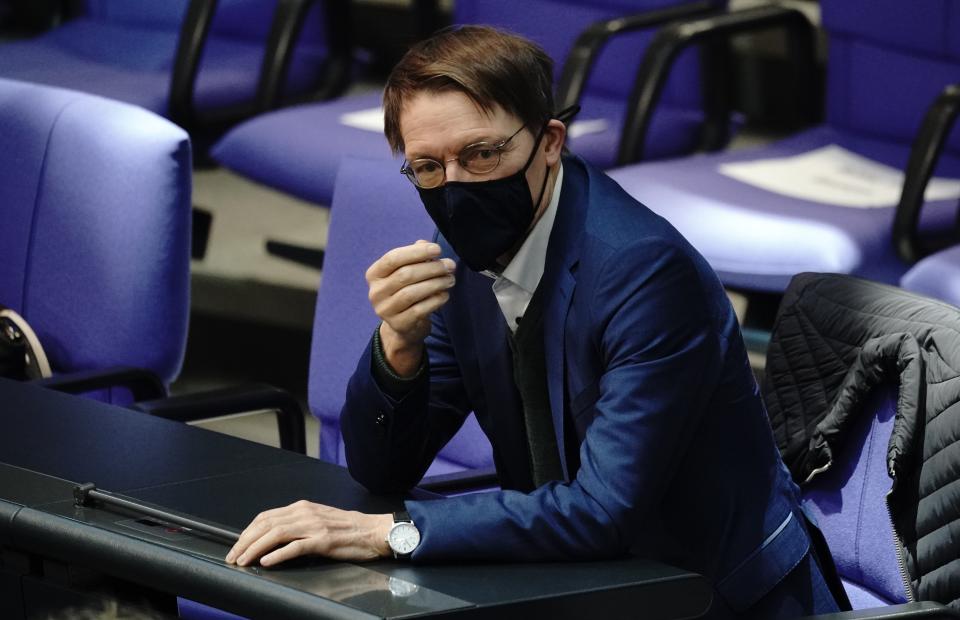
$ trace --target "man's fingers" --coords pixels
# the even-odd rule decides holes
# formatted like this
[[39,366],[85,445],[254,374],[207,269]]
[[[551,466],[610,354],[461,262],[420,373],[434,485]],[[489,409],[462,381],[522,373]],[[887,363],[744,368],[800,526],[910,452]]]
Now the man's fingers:
[[229,563],[235,562],[237,558],[245,552],[250,545],[275,525],[288,520],[297,509],[297,503],[286,506],[265,511],[257,515],[241,533],[237,541],[225,557],[225,561]]
[[455,285],[455,279],[453,275],[440,276],[406,285],[381,301],[374,303],[374,310],[379,316],[388,317],[397,315],[404,312],[420,302],[440,292],[446,291]]
[[415,323],[423,321],[429,321],[429,315],[444,305],[449,299],[449,294],[446,290],[442,290],[414,304],[404,311],[397,314],[393,320],[398,323],[412,325]]
[[295,523],[290,525],[278,525],[268,530],[256,540],[252,542],[249,546],[237,559],[237,565],[244,566],[255,563],[258,559],[267,554],[280,545],[302,538],[298,533]]
[[260,560],[261,566],[268,567],[311,553],[310,546],[307,540],[303,539],[297,539],[263,556]]
[[435,243],[416,243],[411,245],[392,249],[385,254],[368,269],[367,276],[368,280],[386,277],[404,265],[434,260],[440,256],[441,252],[440,246]]

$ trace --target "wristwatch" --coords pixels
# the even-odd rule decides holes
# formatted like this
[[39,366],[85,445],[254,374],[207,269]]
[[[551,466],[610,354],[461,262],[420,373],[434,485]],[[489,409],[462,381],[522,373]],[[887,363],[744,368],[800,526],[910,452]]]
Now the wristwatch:
[[409,557],[420,543],[421,537],[418,529],[413,522],[408,512],[404,511],[400,511],[393,514],[394,523],[389,532],[386,541],[391,549],[395,558],[400,559]]

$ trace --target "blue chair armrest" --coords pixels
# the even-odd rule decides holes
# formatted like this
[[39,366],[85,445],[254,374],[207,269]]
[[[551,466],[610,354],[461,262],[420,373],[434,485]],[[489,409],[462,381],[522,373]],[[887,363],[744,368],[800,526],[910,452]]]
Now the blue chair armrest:
[[130,408],[163,418],[185,422],[260,410],[271,410],[275,412],[281,448],[302,454],[306,454],[305,411],[300,402],[286,391],[264,384],[253,384],[245,386],[228,388],[133,403]]
[[678,20],[703,16],[716,11],[712,3],[708,0],[693,3],[646,11],[592,23],[580,33],[564,63],[557,90],[557,109],[561,110],[578,103],[599,53],[610,39],[623,34],[657,27]]
[[[642,159],[647,130],[653,113],[672,66],[681,52],[693,45],[719,45],[738,35],[772,29],[783,29],[787,33],[789,51],[797,71],[795,100],[800,102],[805,115],[816,119],[818,106],[813,103],[820,100],[815,78],[816,59],[814,27],[800,10],[779,6],[769,5],[686,21],[672,23],[659,31],[643,56],[629,101],[618,154],[618,165],[625,165]],[[710,114],[715,117],[719,115],[725,102],[711,105]],[[718,76],[713,84],[720,84],[722,79]],[[729,110],[723,115],[729,117]]]
[[[281,103],[282,92],[297,40],[308,12],[317,0],[280,0],[275,11],[261,68],[257,97],[257,112],[264,112],[278,107]],[[324,65],[321,85],[310,95],[313,100],[325,100],[341,95],[349,84],[352,58],[351,21],[350,3],[333,0],[324,3],[328,56]]]
[[[919,215],[924,203],[925,191],[947,139],[960,112],[960,84],[954,84],[946,87],[927,111],[910,153],[900,200],[895,215],[893,230],[893,239],[897,253],[902,260],[912,263],[941,247],[922,248],[918,228]],[[955,236],[951,241],[956,242]]]
[[171,80],[169,106],[169,118],[189,131],[198,121],[194,103],[195,84],[205,43],[216,11],[217,0],[191,0],[181,27]]
[[72,394],[80,394],[91,391],[119,387],[129,390],[134,400],[142,400],[162,398],[167,397],[167,389],[161,380],[152,372],[146,369],[127,367],[117,367],[108,369],[60,374],[49,378],[36,380],[34,384],[51,389]]
[[921,618],[925,620],[947,620],[960,619],[960,611],[946,607],[938,603],[927,601],[922,601],[885,607],[841,612],[807,617],[800,620],[860,620],[881,619],[885,620]]

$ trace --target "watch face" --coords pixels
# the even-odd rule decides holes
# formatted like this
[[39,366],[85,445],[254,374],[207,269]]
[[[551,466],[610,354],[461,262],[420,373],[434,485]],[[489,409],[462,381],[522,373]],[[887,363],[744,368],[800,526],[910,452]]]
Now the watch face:
[[395,524],[390,531],[388,541],[389,545],[394,552],[399,555],[407,555],[413,552],[420,542],[420,535],[419,531],[413,523],[405,522],[401,522]]

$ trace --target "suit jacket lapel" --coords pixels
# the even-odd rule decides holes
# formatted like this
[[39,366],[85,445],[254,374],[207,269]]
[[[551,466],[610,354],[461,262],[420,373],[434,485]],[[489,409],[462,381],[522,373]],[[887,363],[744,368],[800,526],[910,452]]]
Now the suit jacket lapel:
[[558,448],[565,475],[570,478],[566,460],[564,429],[565,399],[564,380],[564,337],[566,320],[576,282],[574,272],[580,253],[584,220],[588,202],[588,176],[582,160],[576,157],[565,157],[563,161],[564,175],[555,223],[549,240],[544,273],[539,285],[545,294],[544,339],[549,398]]

